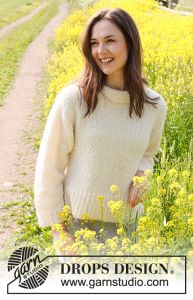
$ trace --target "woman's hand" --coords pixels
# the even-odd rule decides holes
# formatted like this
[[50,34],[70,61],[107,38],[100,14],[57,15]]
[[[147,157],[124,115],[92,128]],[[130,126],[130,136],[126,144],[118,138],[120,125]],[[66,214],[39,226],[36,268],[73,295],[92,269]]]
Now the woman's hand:
[[[136,206],[142,200],[144,193],[148,191],[149,189],[149,181],[145,180],[144,181],[142,184],[138,185],[137,185],[132,181],[129,187],[129,200],[128,198],[129,203],[132,208]],[[144,176],[144,172],[142,171],[137,171],[135,176],[142,177]]]
[[129,187],[129,203],[132,208],[136,206],[139,202],[141,197],[141,195],[138,187],[135,186],[133,182],[132,181]]

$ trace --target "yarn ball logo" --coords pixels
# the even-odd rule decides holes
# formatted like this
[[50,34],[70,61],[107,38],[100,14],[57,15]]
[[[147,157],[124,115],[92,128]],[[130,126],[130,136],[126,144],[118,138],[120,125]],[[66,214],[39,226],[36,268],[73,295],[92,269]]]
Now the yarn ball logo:
[[39,257],[38,250],[34,248],[30,247],[23,247],[14,251],[10,257],[8,261],[8,271],[14,270],[14,276],[15,280],[19,280],[19,286],[26,289],[34,289],[42,285],[46,280],[48,276],[49,271],[49,267],[42,264],[42,263]]

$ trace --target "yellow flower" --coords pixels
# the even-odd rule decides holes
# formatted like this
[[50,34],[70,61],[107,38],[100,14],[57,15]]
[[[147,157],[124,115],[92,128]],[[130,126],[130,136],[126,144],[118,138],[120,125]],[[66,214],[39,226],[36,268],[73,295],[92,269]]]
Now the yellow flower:
[[131,246],[131,253],[132,251],[135,255],[136,254],[140,253],[141,249],[141,247],[137,244],[135,244]]
[[182,176],[186,178],[190,176],[190,172],[185,170],[185,171],[182,172]]
[[103,202],[105,198],[103,197],[105,196],[99,195],[101,196],[97,196],[96,198],[99,202]]
[[175,225],[173,221],[174,220],[171,220],[167,222],[166,226],[169,227],[174,227]]
[[151,174],[151,170],[150,169],[146,169],[144,172],[145,175],[148,176]]
[[169,185],[170,189],[172,190],[176,189],[180,187],[180,184],[177,182],[173,182],[173,183]]
[[137,184],[135,183],[139,182],[140,177],[138,176],[134,176],[133,179],[134,184]]
[[104,247],[104,244],[102,243],[97,244],[97,248],[96,246],[97,250],[97,251],[101,251]]
[[138,229],[137,227],[137,232],[141,233],[142,232],[145,230],[146,230],[146,228],[143,224],[139,224]]
[[107,204],[110,209],[115,202],[114,200],[109,200],[107,203]]
[[111,249],[112,250],[116,250],[118,246],[118,237],[114,237],[110,239],[105,240],[107,241],[106,242],[107,247]]
[[147,216],[143,216],[145,217],[141,217],[139,221],[141,226],[142,223],[143,225],[147,224],[148,220],[149,220]]
[[189,218],[191,219],[188,219],[188,224],[191,226],[193,226],[193,218]]
[[71,211],[71,209],[69,205],[64,205],[63,210],[64,212],[69,214]]
[[129,247],[131,244],[131,240],[128,238],[124,238],[122,241],[122,246],[125,247]]
[[123,235],[125,232],[123,228],[118,228],[117,231],[118,236],[119,235]]
[[69,221],[69,220],[71,216],[71,209],[69,205],[64,205],[63,210],[59,212],[59,216],[62,222],[63,221],[66,222],[64,221]]
[[169,209],[170,212],[173,213],[175,212],[177,208],[175,206],[171,206]]
[[162,187],[159,191],[161,195],[165,195],[167,193],[166,189],[163,188]]
[[77,230],[74,232],[74,236],[78,239],[84,234],[84,230],[81,228],[80,230]]
[[69,250],[69,253],[74,252],[78,253],[76,254],[84,255],[88,255],[88,251],[87,247],[84,243],[84,242],[79,240],[79,241],[74,242],[72,245],[66,246],[65,247],[65,253],[67,249],[68,252]]
[[134,176],[133,179],[134,184],[137,184],[138,182],[139,185],[144,183],[146,181],[146,177],[144,176]]
[[87,222],[89,219],[89,217],[87,213],[86,213],[82,214],[81,218],[82,216],[82,221]]
[[182,189],[177,193],[179,194],[177,194],[179,198],[184,198],[186,195],[186,191]]
[[190,201],[193,201],[193,194],[190,194],[188,197],[189,202]]
[[175,205],[179,206],[183,205],[183,200],[181,198],[177,198],[175,201]]
[[53,230],[58,231],[58,232],[62,230],[63,226],[62,228],[62,224],[53,224],[52,227]]
[[154,237],[152,237],[147,240],[147,244],[150,246],[155,246],[156,240]]
[[170,177],[176,176],[177,174],[177,170],[174,168],[173,168],[169,170],[168,173]]
[[145,182],[146,180],[145,176],[140,176],[139,183],[141,184]]
[[123,202],[122,200],[114,201],[112,201],[112,200],[108,202],[108,207],[110,208],[113,215],[116,215],[120,214],[120,211],[123,207]]
[[80,230],[76,230],[74,234],[74,236],[78,239],[80,239],[81,235],[85,240],[92,240],[96,235],[96,231],[88,229],[88,228],[83,229],[82,227]]
[[157,183],[160,183],[164,181],[164,177],[162,176],[157,176]]
[[173,217],[177,219],[181,218],[180,217],[180,213],[179,212],[175,212],[177,213],[174,213]]
[[151,204],[155,206],[161,205],[160,204],[160,200],[156,198],[154,198],[151,200]]
[[118,186],[114,184],[115,185],[111,185],[110,189],[111,193],[114,193],[118,191],[119,189],[119,187]]
[[96,231],[91,230],[87,229],[86,231],[85,229],[85,232],[83,236],[84,239],[87,240],[93,240],[91,239],[95,238],[96,234]]

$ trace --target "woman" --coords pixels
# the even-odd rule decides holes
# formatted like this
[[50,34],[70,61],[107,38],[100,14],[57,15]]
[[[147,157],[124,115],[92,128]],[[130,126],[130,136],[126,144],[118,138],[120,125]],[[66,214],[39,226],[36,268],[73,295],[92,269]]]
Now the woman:
[[[63,88],[57,96],[49,114],[41,143],[37,161],[34,188],[35,204],[39,225],[43,227],[50,226],[60,222],[58,215],[65,203],[70,205],[75,221],[79,224],[83,214],[87,212],[90,218],[96,220],[95,229],[99,229],[99,225],[101,217],[99,206],[96,199],[97,195],[103,195],[105,204],[111,197],[109,188],[113,183],[119,186],[121,193],[121,198],[124,202],[128,202],[128,210],[132,210],[132,216],[142,213],[143,208],[140,202],[142,195],[133,183],[132,179],[135,175],[142,176],[147,168],[153,172],[154,158],[159,148],[167,111],[166,103],[162,96],[148,87],[147,81],[142,75],[141,43],[138,31],[134,21],[127,12],[118,8],[101,10],[89,20],[82,38],[81,48],[85,59],[85,67],[79,78],[74,82]],[[116,233],[115,220],[108,209],[104,209],[103,218],[107,229],[112,234]],[[66,227],[62,227],[69,238],[65,240],[67,244],[72,242],[73,237]],[[58,233],[53,230],[53,238],[58,239]]]

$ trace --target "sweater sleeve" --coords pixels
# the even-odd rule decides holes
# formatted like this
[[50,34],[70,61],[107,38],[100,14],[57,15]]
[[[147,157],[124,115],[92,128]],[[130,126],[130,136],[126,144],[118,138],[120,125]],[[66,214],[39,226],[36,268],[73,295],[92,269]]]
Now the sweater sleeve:
[[154,159],[154,158],[157,153],[159,149],[162,135],[166,118],[167,110],[167,106],[166,102],[162,96],[160,96],[159,102],[157,106],[157,113],[155,117],[154,125],[152,129],[149,141],[149,143],[141,160],[139,164],[138,169],[139,170],[146,171],[144,170],[148,169],[151,171],[151,175],[153,173]]
[[70,97],[65,97],[64,88],[57,96],[47,118],[47,120],[42,137],[37,160],[36,164],[34,186],[34,198],[36,213],[38,220],[39,226],[43,227],[50,226],[55,223],[60,223],[58,212],[64,207],[64,190],[63,192],[64,184],[65,169],[68,163],[70,154],[73,148],[74,142],[74,131],[75,113],[72,101],[71,101]]

